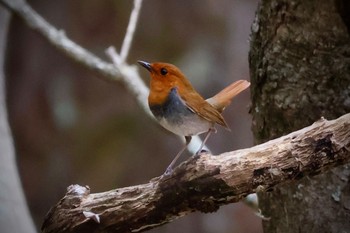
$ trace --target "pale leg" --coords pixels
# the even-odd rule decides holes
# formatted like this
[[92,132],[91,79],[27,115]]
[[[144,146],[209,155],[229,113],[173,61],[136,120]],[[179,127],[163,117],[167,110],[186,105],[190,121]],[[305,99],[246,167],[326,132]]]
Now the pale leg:
[[165,172],[164,171],[164,175],[170,175],[172,173],[174,164],[175,164],[178,159],[181,155],[186,149],[192,138],[191,136],[185,136],[186,143],[185,145],[178,153],[167,168]]
[[199,155],[201,152],[205,144],[212,132],[216,132],[216,129],[213,127],[209,128],[209,129],[199,149],[196,153],[195,155]]

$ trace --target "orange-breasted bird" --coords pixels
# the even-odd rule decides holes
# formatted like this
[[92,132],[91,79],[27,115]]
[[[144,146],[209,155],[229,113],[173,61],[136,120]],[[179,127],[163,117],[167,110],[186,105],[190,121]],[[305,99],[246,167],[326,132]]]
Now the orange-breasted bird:
[[176,161],[187,147],[191,140],[191,136],[207,133],[197,153],[196,154],[200,153],[211,133],[215,130],[214,125],[217,124],[229,129],[221,113],[225,108],[231,102],[232,98],[250,86],[249,82],[245,80],[238,80],[225,88],[214,96],[206,100],[194,89],[189,81],[181,71],[175,66],[171,64],[159,62],[154,63],[150,63],[143,61],[138,61],[138,63],[149,71],[151,76],[150,83],[150,92],[148,98],[148,103],[151,111],[160,124],[166,129],[178,135],[185,136],[186,144],[178,153],[168,167],[164,174],[170,174]]

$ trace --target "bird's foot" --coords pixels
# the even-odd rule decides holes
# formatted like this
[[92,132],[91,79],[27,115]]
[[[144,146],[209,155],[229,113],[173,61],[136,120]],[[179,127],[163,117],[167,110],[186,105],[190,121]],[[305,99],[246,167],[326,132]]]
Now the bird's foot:
[[154,178],[149,181],[153,184],[157,184],[161,181],[166,179],[170,177],[173,172],[173,169],[170,167],[169,166],[166,170],[161,176],[157,177]]
[[159,178],[159,182],[164,181],[170,178],[172,173],[173,172],[164,172]]
[[202,149],[198,151],[193,155],[196,156],[200,156],[202,154],[208,153],[209,151],[205,149]]
[[161,178],[170,176],[171,175],[173,171],[172,167],[169,166],[165,171],[161,177]]

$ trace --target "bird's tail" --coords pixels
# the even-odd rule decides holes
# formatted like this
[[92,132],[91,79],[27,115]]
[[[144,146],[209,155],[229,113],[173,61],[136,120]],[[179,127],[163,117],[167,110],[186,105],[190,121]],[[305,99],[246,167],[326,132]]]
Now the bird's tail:
[[248,88],[250,86],[250,82],[249,82],[245,80],[239,80],[231,84],[214,96],[206,100],[209,103],[214,107],[220,112],[222,112],[225,108],[227,106],[230,104],[232,99],[241,92]]

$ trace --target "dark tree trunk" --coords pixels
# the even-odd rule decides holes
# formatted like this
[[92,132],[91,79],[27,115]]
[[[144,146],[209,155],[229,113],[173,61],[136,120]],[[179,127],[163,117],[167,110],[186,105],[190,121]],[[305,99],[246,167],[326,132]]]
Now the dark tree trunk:
[[[335,118],[350,111],[350,3],[346,0],[342,1],[328,0],[312,0],[308,1],[300,0],[291,1],[275,0],[262,1],[257,12],[255,21],[252,26],[252,36],[250,56],[250,64],[252,87],[252,100],[253,130],[256,143],[260,143],[303,127],[322,117],[329,119]],[[300,181],[283,185],[276,188],[271,192],[259,193],[260,206],[264,215],[272,219],[263,223],[265,232],[344,232],[350,229],[350,169],[348,165],[331,170],[333,171],[312,178],[305,178]]]

